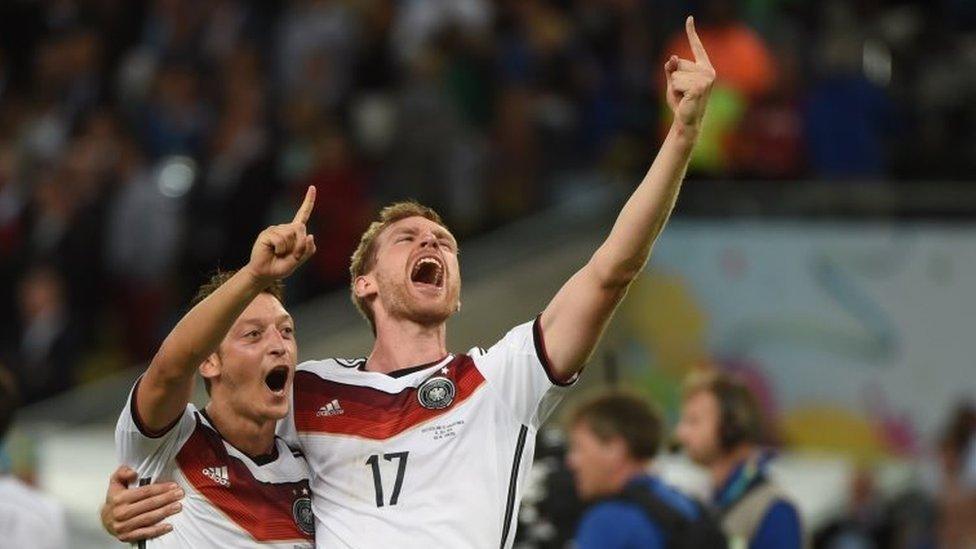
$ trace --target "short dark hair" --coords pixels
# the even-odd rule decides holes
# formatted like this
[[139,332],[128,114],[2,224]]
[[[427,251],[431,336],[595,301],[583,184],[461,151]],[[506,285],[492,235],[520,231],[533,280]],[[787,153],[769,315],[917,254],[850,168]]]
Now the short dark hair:
[[[223,270],[217,269],[204,284],[200,285],[194,297],[191,302],[191,307],[197,305],[209,296],[238,272],[237,270]],[[277,298],[280,302],[284,303],[284,296],[285,288],[282,280],[276,280],[262,290],[262,293],[267,293]]]
[[20,398],[15,379],[12,373],[0,365],[0,442],[6,435],[8,430],[12,424],[14,419],[15,413],[20,403]]
[[635,394],[618,390],[602,393],[592,397],[573,408],[568,417],[568,425],[572,427],[582,424],[589,428],[598,439],[605,442],[618,437],[623,440],[631,456],[641,461],[653,458],[658,453],[663,434],[662,421],[659,413],[643,398]]
[[[229,270],[227,271],[218,269],[210,276],[209,280],[200,286],[191,302],[191,307],[195,306],[201,302],[209,296],[236,274],[238,270]],[[284,303],[284,294],[285,290],[284,283],[280,280],[276,280],[265,288],[260,292],[269,294],[276,298],[279,302]],[[207,394],[210,395],[211,391],[211,384],[209,379],[204,378],[204,384]]]

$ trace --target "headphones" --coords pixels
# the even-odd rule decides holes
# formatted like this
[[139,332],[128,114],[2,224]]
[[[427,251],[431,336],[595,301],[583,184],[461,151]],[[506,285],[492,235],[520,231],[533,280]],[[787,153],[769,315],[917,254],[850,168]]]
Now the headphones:
[[725,376],[720,376],[715,381],[711,388],[714,395],[718,401],[720,408],[719,443],[722,450],[727,453],[742,443],[755,443],[761,440],[762,424],[758,404],[754,396],[747,387],[732,378]]

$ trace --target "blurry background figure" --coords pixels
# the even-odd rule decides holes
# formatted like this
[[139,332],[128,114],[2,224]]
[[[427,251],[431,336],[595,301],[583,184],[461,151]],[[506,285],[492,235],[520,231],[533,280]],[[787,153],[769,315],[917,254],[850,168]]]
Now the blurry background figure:
[[938,498],[939,523],[938,532],[939,546],[953,549],[973,547],[976,543],[976,474],[973,470],[976,447],[976,409],[970,402],[957,405],[946,425],[939,444],[939,454],[942,465],[942,484]]
[[747,546],[752,549],[797,548],[803,547],[803,532],[798,511],[779,486],[768,476],[767,467],[773,457],[770,451],[763,448],[762,415],[757,399],[744,384],[729,375],[711,371],[704,371],[692,375],[686,383],[681,412],[681,418],[676,430],[676,436],[690,459],[708,471],[712,492],[711,502],[733,547]]
[[[68,535],[65,513],[61,506],[51,498],[42,494],[11,475],[3,467],[3,459],[0,459],[0,539],[5,547],[30,547],[40,549],[60,549],[68,546]],[[0,366],[0,455],[4,450],[4,440],[12,422],[19,400],[13,376]]]
[[38,265],[29,270],[21,281],[18,292],[21,330],[17,352],[11,359],[16,377],[21,387],[25,402],[32,402],[40,398],[60,391],[73,384],[79,343],[79,334],[65,299],[63,277],[53,268],[46,265]]
[[638,397],[623,393],[607,393],[586,401],[573,410],[568,421],[569,443],[567,462],[574,475],[578,495],[591,505],[582,517],[575,537],[575,546],[582,549],[613,548],[722,547],[727,543],[718,525],[697,503],[649,473],[652,459],[657,455],[663,434],[663,426],[658,416],[649,405]]
[[906,493],[892,500],[887,500],[877,485],[877,480],[869,468],[859,468],[852,476],[847,508],[839,519],[826,525],[812,536],[812,546],[816,549],[905,549],[937,546],[933,531],[935,520],[934,514],[927,499],[917,492]]

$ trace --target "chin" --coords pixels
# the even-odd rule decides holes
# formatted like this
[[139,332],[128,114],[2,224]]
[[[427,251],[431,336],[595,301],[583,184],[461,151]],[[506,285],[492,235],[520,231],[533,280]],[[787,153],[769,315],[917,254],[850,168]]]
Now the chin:
[[456,310],[456,305],[453,306],[445,300],[423,300],[414,298],[407,300],[397,316],[407,319],[419,324],[429,326],[442,324],[448,320]]
[[418,323],[425,325],[437,325],[445,323],[453,314],[453,310],[450,308],[424,308],[426,309],[414,310],[410,316]]
[[578,498],[583,502],[588,502],[592,500],[597,498],[599,496],[592,490],[590,490],[582,486],[577,485],[576,490]]
[[265,420],[277,421],[286,417],[289,410],[287,401],[284,403],[273,403],[263,407],[259,412],[259,417]]

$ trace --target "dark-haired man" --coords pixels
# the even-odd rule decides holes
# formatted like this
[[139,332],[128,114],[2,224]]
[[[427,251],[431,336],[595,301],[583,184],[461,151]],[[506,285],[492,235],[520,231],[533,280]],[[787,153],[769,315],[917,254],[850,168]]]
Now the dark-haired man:
[[[283,306],[281,281],[315,252],[314,237],[306,234],[305,225],[314,203],[315,188],[310,186],[305,201],[291,223],[268,228],[257,237],[248,265],[234,273],[219,273],[202,287],[192,309],[177,323],[130,394],[116,427],[116,447],[120,461],[136,470],[140,485],[169,480],[185,493],[181,512],[172,518],[172,532],[143,543],[155,547],[312,547],[314,532],[307,466],[304,458],[275,437],[276,422],[287,415],[297,353],[293,320]],[[205,379],[210,400],[202,410],[188,404],[197,372]]]
[[592,504],[582,518],[574,541],[579,548],[623,549],[628,548],[654,549],[668,547],[724,547],[725,540],[718,528],[698,504],[648,472],[651,462],[658,452],[662,434],[662,422],[652,408],[639,397],[623,393],[606,393],[581,404],[571,412],[568,426],[570,443],[566,461],[573,472],[578,495]]

